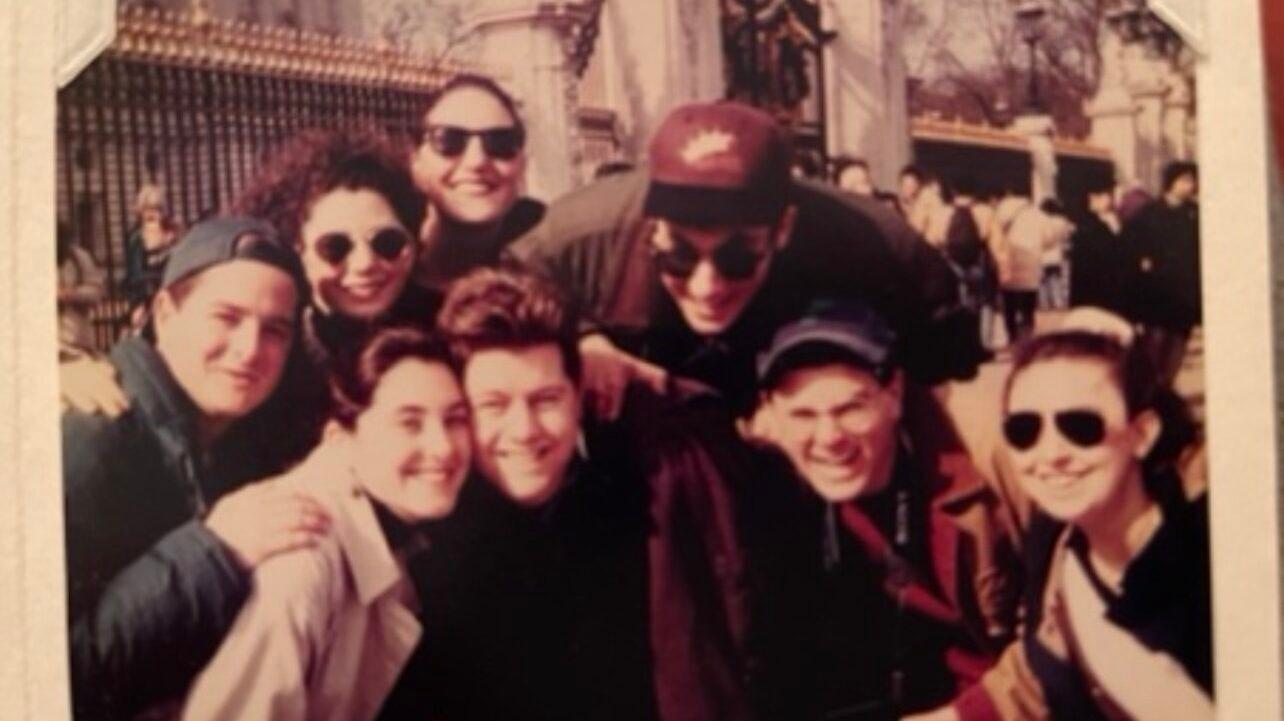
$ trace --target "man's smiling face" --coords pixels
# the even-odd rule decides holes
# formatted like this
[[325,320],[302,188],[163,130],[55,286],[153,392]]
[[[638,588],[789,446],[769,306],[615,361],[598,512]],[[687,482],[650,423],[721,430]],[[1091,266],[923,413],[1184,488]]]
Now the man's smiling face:
[[869,371],[844,363],[833,363],[788,371],[767,397],[780,448],[789,457],[797,471],[820,497],[831,503],[844,502],[883,490],[890,478],[895,455],[902,401],[902,381],[899,374],[883,385]]
[[477,462],[482,473],[511,500],[523,506],[539,506],[551,498],[562,485],[579,436],[581,407],[578,389],[567,373],[560,349],[556,344],[546,343],[527,347],[480,350],[470,356],[464,369],[464,388],[473,412]]

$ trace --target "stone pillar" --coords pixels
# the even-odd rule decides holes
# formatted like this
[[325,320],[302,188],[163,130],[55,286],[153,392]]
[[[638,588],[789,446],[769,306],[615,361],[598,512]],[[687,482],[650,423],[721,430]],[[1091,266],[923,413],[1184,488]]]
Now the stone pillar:
[[1145,188],[1153,193],[1158,192],[1162,167],[1165,161],[1163,120],[1164,114],[1164,97],[1166,89],[1161,79],[1152,76],[1130,83],[1130,89],[1136,109],[1134,124],[1137,178]]
[[715,0],[632,0],[625,2],[609,0],[603,8],[596,62],[603,62],[606,81],[605,107],[616,113],[621,132],[622,153],[627,157],[643,160],[648,143],[658,124],[673,107],[690,101],[709,101],[724,97],[726,91],[719,5]]
[[466,22],[466,31],[478,39],[478,60],[482,66],[496,73],[498,81],[513,93],[519,103],[528,132],[527,192],[534,197],[550,200],[579,185],[579,145],[575,112],[577,107],[576,78],[568,58],[568,40],[576,25],[589,20],[587,3],[543,2],[536,0],[480,0],[471,6]]
[[869,162],[875,183],[880,187],[894,189],[898,172],[911,158],[911,149],[905,84],[906,76],[900,45],[900,19],[895,9],[885,13],[883,0],[863,2],[821,0],[822,26],[838,35],[824,47],[824,81],[827,145],[831,155],[846,154],[865,158]]
[[1056,197],[1057,164],[1053,140],[1054,124],[1050,115],[1023,115],[1017,117],[1013,125],[1013,131],[1027,138],[1032,165],[1031,188],[1031,198],[1036,204],[1046,199]]
[[1103,28],[1101,41],[1102,53],[1102,76],[1097,94],[1085,105],[1085,112],[1091,120],[1090,143],[1108,149],[1115,163],[1117,181],[1122,185],[1126,186],[1139,180],[1137,164],[1137,140],[1134,128],[1135,108],[1132,95],[1128,89],[1124,72],[1124,46],[1117,33]]
[[1164,100],[1163,113],[1163,140],[1165,161],[1177,159],[1187,160],[1191,158],[1193,149],[1190,130],[1193,117],[1193,97],[1191,81],[1174,69],[1167,73],[1167,89]]

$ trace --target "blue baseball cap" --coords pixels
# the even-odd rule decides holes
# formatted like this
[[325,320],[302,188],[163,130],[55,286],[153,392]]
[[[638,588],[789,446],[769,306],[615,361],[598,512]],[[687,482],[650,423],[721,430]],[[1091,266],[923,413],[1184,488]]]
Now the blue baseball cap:
[[782,373],[790,368],[789,357],[802,347],[827,346],[838,350],[855,364],[867,368],[882,380],[897,365],[896,356],[897,336],[884,319],[866,304],[854,301],[838,301],[823,300],[813,302],[799,318],[780,327],[765,350],[758,355],[756,367],[759,385],[765,388],[773,387]]
[[269,223],[255,218],[229,216],[209,219],[192,226],[170,252],[162,276],[161,288],[167,288],[214,266],[237,259],[255,260],[277,268],[289,275],[295,283],[299,305],[305,305],[308,299],[310,287],[298,255],[294,250],[281,243],[275,230]]

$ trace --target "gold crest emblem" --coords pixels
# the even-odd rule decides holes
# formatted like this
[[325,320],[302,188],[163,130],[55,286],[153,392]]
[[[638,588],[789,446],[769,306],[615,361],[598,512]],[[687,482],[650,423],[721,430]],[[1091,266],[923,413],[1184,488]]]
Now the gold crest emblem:
[[711,156],[730,152],[735,140],[735,136],[729,132],[714,129],[700,131],[690,138],[682,148],[680,154],[684,162],[693,165]]

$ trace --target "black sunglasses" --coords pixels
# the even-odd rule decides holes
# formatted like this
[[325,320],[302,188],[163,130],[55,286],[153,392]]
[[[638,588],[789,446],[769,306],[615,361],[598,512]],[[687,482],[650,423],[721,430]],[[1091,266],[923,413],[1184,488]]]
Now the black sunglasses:
[[[386,228],[377,232],[367,241],[373,253],[384,261],[393,262],[399,259],[405,252],[411,241],[409,234],[400,228]],[[315,243],[315,252],[330,265],[337,265],[343,262],[355,247],[355,242],[349,234],[341,232],[333,232],[320,236]]]
[[[1060,434],[1076,446],[1088,448],[1098,445],[1104,439],[1106,431],[1104,418],[1097,411],[1078,409],[1059,411],[1053,415],[1054,423]],[[1017,450],[1027,450],[1037,443],[1041,435],[1043,427],[1043,416],[1033,412],[1018,412],[1007,416],[1003,423],[1003,433],[1008,443]]]
[[[718,274],[727,280],[737,281],[751,278],[769,252],[755,250],[750,247],[751,240],[742,234],[734,234],[711,253],[710,260]],[[685,279],[692,276],[702,257],[693,244],[677,235],[670,235],[674,246],[666,251],[652,247],[651,252],[660,273],[679,279]]]
[[442,125],[428,127],[426,131],[426,140],[439,155],[448,158],[458,157],[464,152],[470,139],[475,136],[480,139],[485,154],[492,158],[502,160],[510,160],[516,157],[524,145],[525,136],[522,128],[514,126],[473,130],[456,126]]

